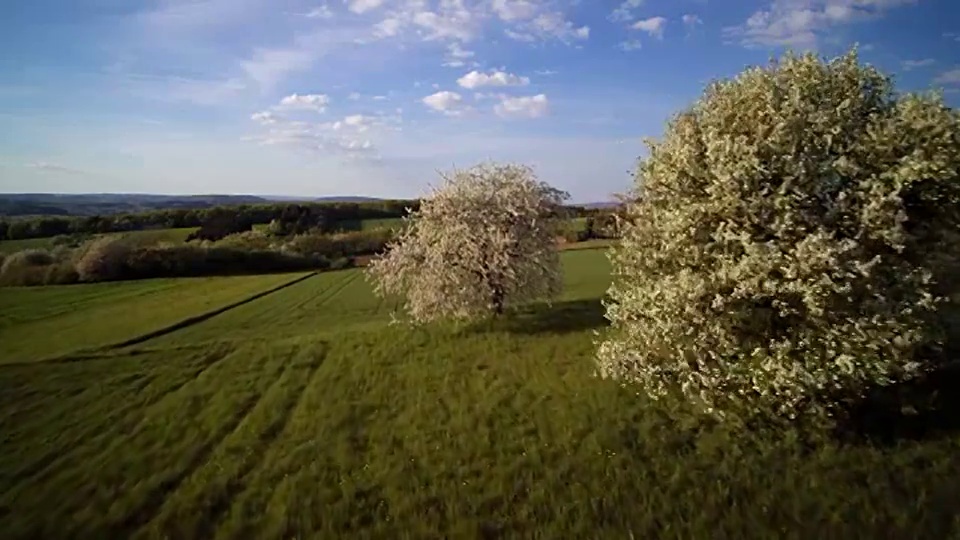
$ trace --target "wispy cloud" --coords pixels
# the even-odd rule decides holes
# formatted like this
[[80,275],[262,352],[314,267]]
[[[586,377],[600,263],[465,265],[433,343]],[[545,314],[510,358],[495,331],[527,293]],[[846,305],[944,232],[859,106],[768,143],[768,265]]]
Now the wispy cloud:
[[538,118],[546,115],[549,110],[549,102],[546,95],[542,94],[531,96],[515,97],[503,96],[498,104],[494,108],[495,113],[500,116],[506,118]]
[[933,81],[935,84],[947,86],[953,86],[960,85],[960,66],[940,73]]
[[319,6],[314,8],[307,12],[304,16],[311,19],[330,19],[335,15],[328,5],[323,4]]
[[935,60],[931,58],[926,58],[924,59],[916,60],[912,60],[908,59],[901,62],[901,68],[905,71],[910,71],[916,69],[930,66],[934,64]]
[[529,77],[524,77],[502,71],[495,71],[488,73],[482,73],[478,71],[472,71],[457,79],[458,85],[464,88],[473,89],[487,86],[490,87],[523,86],[528,85],[530,81]]
[[623,22],[633,20],[635,17],[634,12],[643,5],[644,0],[625,0],[607,17],[614,22]]
[[916,3],[917,0],[773,0],[768,6],[755,12],[742,24],[725,28],[723,32],[727,39],[737,41],[747,47],[789,46],[798,47],[815,47],[820,37],[835,28],[880,17],[891,9],[904,5]]
[[448,116],[459,116],[468,111],[470,107],[464,103],[462,95],[458,93],[450,91],[440,91],[425,97],[421,101],[429,108]]
[[29,162],[25,166],[29,168],[54,173],[72,175],[84,175],[88,173],[83,170],[45,161]]
[[631,25],[630,28],[634,30],[639,30],[644,32],[657,39],[663,39],[665,29],[667,22],[666,18],[660,16],[656,16],[646,19],[640,20]]

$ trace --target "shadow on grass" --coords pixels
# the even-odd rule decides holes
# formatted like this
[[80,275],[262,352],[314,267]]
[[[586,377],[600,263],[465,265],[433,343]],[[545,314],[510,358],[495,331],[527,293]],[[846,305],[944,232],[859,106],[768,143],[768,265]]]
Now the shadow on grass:
[[954,362],[913,381],[907,383],[880,388],[875,390],[849,408],[847,417],[839,423],[836,435],[842,440],[850,442],[868,442],[885,446],[894,445],[902,441],[922,441],[951,436],[960,431],[960,363]]
[[518,309],[498,319],[488,321],[489,329],[513,333],[530,335],[546,333],[560,334],[577,332],[602,327],[606,322],[604,315],[604,309],[599,298],[586,299],[561,302],[556,302],[551,305],[543,304],[536,304]]

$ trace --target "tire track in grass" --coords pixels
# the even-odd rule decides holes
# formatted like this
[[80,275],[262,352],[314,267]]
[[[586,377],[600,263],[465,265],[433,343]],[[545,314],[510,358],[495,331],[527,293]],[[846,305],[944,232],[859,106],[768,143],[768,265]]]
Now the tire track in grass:
[[307,456],[323,457],[311,452],[313,446],[317,444],[316,417],[318,409],[323,402],[325,391],[323,384],[319,384],[331,361],[331,345],[323,343],[324,362],[315,369],[299,395],[274,443],[264,451],[261,458],[245,476],[243,486],[223,512],[214,532],[209,538],[234,538],[241,539],[279,537],[283,535],[267,535],[263,529],[270,516],[270,502],[282,482],[289,476],[294,476],[299,469],[312,460]]
[[344,278],[342,277],[338,280],[333,280],[325,287],[319,290],[315,290],[314,294],[310,295],[298,302],[294,304],[286,311],[290,312],[294,312],[309,304],[318,298],[322,298],[325,294],[342,282]]
[[[0,498],[0,506],[15,498],[18,491],[22,491],[27,486],[42,483],[64,468],[74,466],[72,459],[77,452],[81,452],[92,439],[101,440],[134,428],[142,419],[142,415],[148,408],[193,382],[230,355],[234,349],[221,346],[198,358],[191,361],[186,370],[164,366],[159,370],[152,382],[133,394],[133,400],[120,407],[112,406],[117,401],[124,402],[127,392],[120,388],[113,395],[123,399],[92,395],[101,406],[92,409],[79,403],[71,403],[55,410],[37,421],[37,425],[44,426],[61,417],[71,410],[77,410],[96,420],[82,427],[78,433],[55,439],[43,450],[39,452],[24,465],[11,471],[10,488]],[[36,449],[28,448],[28,452],[35,453]]]
[[318,307],[325,305],[334,298],[339,295],[339,293],[345,289],[360,276],[360,272],[356,271],[349,271],[348,277],[341,282],[341,286],[333,290],[333,287],[327,290],[332,290],[330,294],[325,296],[317,306]]
[[191,327],[242,306],[302,282],[315,276],[319,273],[312,272],[279,285],[212,310],[179,321],[155,330],[118,342],[87,349],[80,349],[36,361],[24,362],[9,362],[5,365],[20,365],[32,363],[62,363],[84,361],[93,358],[99,358],[102,354],[141,344],[176,332],[183,329]]
[[220,464],[216,461],[218,450],[229,443],[231,435],[235,434],[250,419],[250,415],[264,404],[266,396],[279,384],[288,371],[289,363],[281,360],[279,364],[279,372],[264,390],[244,401],[235,414],[209,439],[195,450],[185,466],[177,473],[160,482],[145,498],[143,502],[127,513],[125,518],[118,523],[109,527],[111,533],[125,538],[129,538],[153,519],[161,510],[171,495],[176,493],[188,479],[198,474],[205,466],[213,469],[217,472],[206,480],[215,479],[224,473]]
[[290,366],[268,391],[257,406],[237,429],[227,437],[211,456],[209,461],[186,480],[176,492],[172,493],[155,518],[134,536],[144,538],[211,538],[224,515],[230,508],[234,495],[245,490],[250,472],[260,464],[277,438],[286,431],[295,409],[325,357],[326,347],[306,351],[300,350],[294,359],[284,358],[284,362],[292,361]]
[[[42,516],[32,522],[25,520],[31,528],[20,536],[43,537],[64,536],[63,524],[69,524],[68,536],[90,538],[126,538],[154,515],[162,505],[168,492],[177,488],[187,477],[204,464],[216,447],[240,424],[286,367],[283,362],[265,362],[257,349],[251,347],[239,350],[173,395],[169,395],[151,407],[133,429],[87,445],[82,453],[74,457],[72,465],[31,492],[14,510]],[[52,529],[58,523],[61,529]]]
[[316,271],[303,276],[222,307],[193,317],[188,318],[168,326],[103,348],[108,350],[113,349],[119,349],[142,343],[177,331],[195,325],[224,313],[300,283],[318,275]]

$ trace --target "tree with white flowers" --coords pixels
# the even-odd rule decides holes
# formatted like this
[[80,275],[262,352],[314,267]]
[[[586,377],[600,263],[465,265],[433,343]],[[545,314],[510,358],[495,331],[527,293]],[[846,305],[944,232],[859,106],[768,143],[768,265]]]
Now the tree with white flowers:
[[611,326],[599,345],[598,366],[600,375],[633,384],[655,398],[674,394],[719,417],[772,413],[772,418],[792,418],[808,413],[831,415],[842,402],[837,396],[857,396],[873,386],[905,380],[925,370],[936,352],[960,268],[960,114],[944,104],[940,95],[896,94],[889,78],[850,54],[828,61],[809,53],[748,70],[733,79],[712,84],[698,101],[671,120],[661,141],[649,143],[650,153],[639,164],[633,201],[627,209],[622,242],[611,251],[614,279],[606,309]]
[[382,296],[396,295],[404,298],[404,309],[414,322],[425,322],[440,319],[472,319],[492,314],[499,315],[510,307],[529,302],[554,298],[561,290],[562,282],[556,239],[558,232],[558,210],[568,195],[538,180],[531,168],[522,165],[486,163],[467,169],[441,173],[442,183],[423,200],[419,209],[406,217],[407,225],[383,255],[372,262],[368,271],[374,282],[376,292]]

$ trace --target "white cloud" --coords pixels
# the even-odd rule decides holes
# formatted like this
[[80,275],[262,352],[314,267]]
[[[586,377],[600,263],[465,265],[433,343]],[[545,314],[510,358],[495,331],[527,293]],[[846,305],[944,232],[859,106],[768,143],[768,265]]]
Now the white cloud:
[[464,103],[461,95],[455,92],[447,91],[441,91],[425,97],[421,100],[426,106],[434,110],[450,116],[457,116],[469,109]]
[[344,0],[344,3],[347,4],[349,10],[354,13],[360,14],[379,8],[384,2],[384,0]]
[[667,19],[663,17],[658,16],[640,20],[632,24],[630,28],[648,33],[649,35],[658,39],[663,39]]
[[263,125],[268,125],[277,123],[277,118],[272,112],[268,111],[262,111],[252,114],[250,117],[250,119]]
[[256,82],[262,91],[269,91],[291,73],[307,71],[321,58],[342,47],[353,43],[361,34],[354,29],[325,29],[295,37],[292,43],[284,47],[272,48],[257,48],[250,57],[240,62],[240,67],[248,78]]
[[312,9],[304,15],[305,17],[315,19],[329,19],[333,17],[333,13],[329,6],[324,4]]
[[924,59],[916,60],[905,60],[901,62],[901,66],[904,71],[910,71],[914,69],[930,66],[934,64],[936,60],[929,58]]
[[623,22],[632,20],[634,17],[633,11],[640,7],[643,4],[644,0],[625,0],[622,4],[611,13],[608,18],[612,21],[617,22]]
[[534,72],[536,75],[543,76],[550,76],[558,74],[559,72],[555,70],[545,69],[543,70],[537,70]]
[[535,42],[539,40],[556,39],[565,43],[588,39],[590,34],[590,28],[586,26],[577,27],[574,23],[566,19],[561,12],[546,12],[538,15],[531,20],[518,25],[516,29],[506,28],[503,32],[512,39],[523,42]]
[[736,40],[746,47],[790,46],[795,47],[816,47],[819,37],[834,28],[880,17],[887,10],[904,5],[913,4],[918,0],[773,0],[766,8],[756,11],[741,25],[724,28],[723,32],[726,38]]
[[459,43],[455,42],[448,45],[448,56],[452,58],[462,59],[471,58],[475,56],[475,52],[463,49]]
[[484,14],[481,9],[469,9],[463,0],[439,0],[435,10],[427,10],[427,3],[423,0],[406,0],[402,14],[417,27],[421,38],[427,40],[444,40],[451,39],[465,42],[470,41],[477,37],[480,33]]
[[523,77],[501,71],[495,71],[487,74],[476,71],[471,71],[457,80],[458,85],[464,88],[471,89],[487,86],[503,87],[506,86],[524,86],[530,83],[529,77]]
[[361,94],[357,92],[352,92],[348,95],[348,99],[351,100],[355,101],[360,99],[361,98]]
[[343,120],[343,125],[353,127],[362,132],[367,131],[373,123],[373,117],[367,116],[360,114],[346,116]]
[[448,45],[443,65],[447,67],[461,67],[466,65],[466,60],[474,57],[475,53],[472,51],[463,49],[459,42],[453,42]]
[[379,153],[376,141],[390,131],[398,130],[401,120],[399,113],[395,116],[352,114],[334,122],[314,123],[290,120],[258,113],[250,117],[255,119],[272,118],[271,122],[262,124],[265,130],[262,134],[244,138],[267,146],[284,146],[314,154],[333,155],[351,159],[379,159]]
[[392,37],[397,35],[403,26],[403,22],[396,18],[388,18],[374,25],[373,29],[374,31],[374,36],[379,38]]
[[634,40],[625,41],[621,42],[618,46],[621,50],[629,52],[630,51],[638,50],[642,48],[642,43],[638,40],[634,39]]
[[497,115],[507,118],[537,118],[546,115],[549,109],[548,99],[543,93],[533,96],[515,97],[501,96],[501,102],[494,107],[494,110]]
[[934,84],[943,85],[960,85],[960,67],[940,73],[934,80]]
[[942,34],[943,38],[951,40],[960,42],[960,33],[952,32],[946,32]]
[[281,99],[277,107],[278,110],[311,110],[321,113],[325,111],[330,101],[328,95],[318,94],[311,94],[299,95],[295,93]]
[[492,8],[495,14],[501,19],[505,21],[509,21],[524,20],[532,18],[539,10],[540,6],[536,3],[529,0],[491,0]]
[[61,165],[44,161],[38,161],[25,164],[26,167],[48,172],[75,175],[82,175],[87,173],[85,171],[71,167]]

